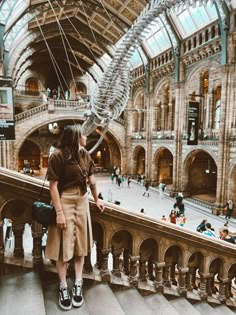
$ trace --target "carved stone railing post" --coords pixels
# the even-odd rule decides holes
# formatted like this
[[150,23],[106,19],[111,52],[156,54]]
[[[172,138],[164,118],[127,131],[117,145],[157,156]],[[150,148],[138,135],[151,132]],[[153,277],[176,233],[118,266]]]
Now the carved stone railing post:
[[151,255],[148,260],[148,275],[149,279],[153,281],[154,279],[153,270],[154,272],[153,263],[153,258]]
[[187,291],[192,291],[193,289],[197,289],[196,282],[196,267],[189,267],[189,272],[187,272],[186,277],[186,287]]
[[170,274],[170,270],[171,266],[165,266],[163,270],[163,285],[166,287],[171,287]]
[[225,290],[226,299],[229,299],[231,296],[231,281],[230,278],[226,284],[226,292]]
[[170,280],[172,285],[177,285],[177,282],[175,276],[176,276],[175,265],[176,264],[172,264],[170,268]]
[[146,266],[147,258],[145,257],[140,257],[139,264],[139,280],[144,281],[146,281],[147,280],[146,275]]
[[190,292],[194,291],[193,290],[193,288],[191,282],[191,273],[190,271],[186,273],[186,277],[185,282],[186,290]]
[[122,254],[122,250],[120,249],[113,249],[112,253],[113,255],[113,267],[112,274],[117,277],[121,277],[121,269],[122,271],[120,264],[120,255]]
[[131,256],[129,257],[130,259],[130,271],[129,280],[131,285],[136,285],[138,282],[138,276],[137,263],[140,258],[140,256]]
[[124,249],[123,254],[123,263],[124,273],[127,275],[131,274],[130,273],[130,267],[129,256],[130,258],[129,251],[126,249]]
[[91,253],[89,253],[86,257],[85,255],[84,266],[85,271],[90,272],[94,271],[93,270],[93,268],[91,262]]
[[219,278],[219,299],[222,303],[223,302],[226,300],[226,290],[229,279],[225,279]]
[[102,247],[101,247],[97,244],[96,250],[97,256],[97,261],[95,266],[97,267],[95,268],[101,269],[102,259]]
[[102,258],[101,265],[101,271],[100,271],[101,273],[102,281],[109,282],[110,280],[110,274],[108,268],[108,256],[110,252],[110,248],[108,249],[102,249],[101,254]]
[[156,268],[155,277],[155,286],[157,290],[158,291],[162,291],[163,289],[163,269],[165,266],[165,262],[158,262],[160,263],[155,263]]
[[24,255],[23,244],[23,240],[24,224],[19,224],[21,225],[15,225],[13,226],[13,230],[15,237],[15,241],[14,256],[17,257],[23,257]]
[[181,295],[184,295],[185,294],[187,290],[185,285],[186,281],[186,273],[188,273],[189,269],[188,267],[181,267],[177,268],[179,269],[179,283],[178,290]]
[[206,285],[206,291],[208,296],[212,296],[214,288],[214,275],[215,274],[211,275],[210,276],[207,280]]
[[207,285],[207,280],[209,276],[209,274],[198,273],[200,274],[200,285],[199,294],[203,300],[204,299],[207,297],[207,293],[206,289]]
[[0,263],[3,262],[4,258],[4,247],[3,232],[3,221],[0,221]]
[[32,234],[33,238],[33,262],[35,266],[40,265],[43,263],[42,252],[42,232],[40,231],[34,232],[33,230]]

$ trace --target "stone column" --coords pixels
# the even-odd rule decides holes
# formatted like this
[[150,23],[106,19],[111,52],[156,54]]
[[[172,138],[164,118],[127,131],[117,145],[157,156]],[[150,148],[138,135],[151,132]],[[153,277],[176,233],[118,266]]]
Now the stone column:
[[149,88],[147,85],[146,89],[145,98],[145,102],[147,110],[146,115],[146,138],[147,146],[145,164],[146,162],[146,168],[145,172],[146,178],[149,182],[152,178],[152,140],[153,120],[153,79],[150,75],[150,85]]
[[2,261],[3,263],[4,257],[4,246],[3,231],[3,221],[0,221],[0,265]]
[[230,159],[230,145],[229,140],[230,136],[231,124],[233,115],[234,97],[235,68],[235,66],[225,65],[227,66],[221,66],[222,89],[221,90],[221,114],[219,135],[218,156],[219,156],[217,168],[217,183],[216,200],[215,204],[212,209],[213,214],[219,215],[223,213],[223,206],[228,198],[227,193],[229,180],[228,179],[228,168],[225,166],[230,164],[229,157]]
[[33,243],[33,262],[35,266],[40,265],[43,263],[42,252],[42,231],[36,231],[38,232],[32,231]]
[[84,266],[85,271],[90,272],[94,271],[93,270],[93,268],[91,262],[91,253],[87,253],[89,254],[86,256],[85,255]]
[[155,263],[156,268],[155,279],[155,286],[157,290],[158,291],[162,291],[163,289],[163,269],[165,266],[165,262],[158,262],[160,263]]
[[19,224],[21,225],[13,225],[13,230],[15,237],[15,241],[14,256],[17,257],[24,257],[23,240],[23,236],[24,228],[24,224]]
[[137,285],[138,281],[138,276],[137,263],[140,258],[140,256],[130,256],[130,273],[129,278],[130,284],[135,285]]
[[101,271],[102,281],[109,282],[110,280],[110,274],[108,268],[108,256],[110,252],[110,248],[108,249],[102,249],[102,254]]
[[127,105],[127,111],[125,111],[125,134],[126,138],[124,151],[125,157],[124,155],[125,161],[125,162],[123,166],[124,168],[124,173],[127,174],[132,174],[133,169],[132,168],[132,162],[133,158],[132,154],[132,150],[130,150],[130,149],[132,145],[132,141],[131,137],[134,130],[131,129],[133,124],[131,123],[134,119],[133,120],[133,116],[136,113],[131,110],[128,110],[133,108],[133,101],[134,100],[130,99]]
[[121,277],[120,259],[120,257],[121,253],[122,255],[122,250],[120,249],[114,249],[112,253],[113,257],[113,267],[112,274],[113,274],[117,277]]
[[161,130],[164,134],[165,126],[165,105],[162,103],[160,107],[161,107]]
[[177,268],[179,269],[179,283],[178,290],[181,295],[185,295],[187,290],[186,289],[185,282],[186,284],[186,274],[189,270],[189,268],[187,267],[181,267]]
[[176,83],[175,88],[176,93],[175,98],[176,102],[175,109],[175,124],[174,122],[175,128],[175,152],[173,158],[173,180],[172,195],[175,195],[178,191],[182,191],[182,187],[181,184],[183,172],[182,167],[182,139],[183,131],[184,109],[185,104],[184,93],[184,83]]
[[173,113],[173,106],[171,102],[168,104],[168,125],[167,129],[170,133],[172,131],[173,125],[172,127]]

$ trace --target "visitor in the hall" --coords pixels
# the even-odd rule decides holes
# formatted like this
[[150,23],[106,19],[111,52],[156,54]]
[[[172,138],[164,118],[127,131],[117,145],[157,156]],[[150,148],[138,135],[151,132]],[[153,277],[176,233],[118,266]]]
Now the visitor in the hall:
[[223,229],[222,232],[222,240],[226,241],[230,243],[235,244],[235,238],[233,238],[233,237],[229,235],[229,233],[228,229]]
[[[64,310],[69,310],[72,306],[79,307],[83,304],[82,287],[83,282],[82,277],[82,273],[84,261],[84,256],[87,256],[92,247],[92,241],[93,241],[87,189],[87,183],[89,183],[90,189],[97,207],[103,212],[103,205],[97,194],[96,181],[94,176],[95,168],[94,164],[89,154],[84,148],[86,144],[86,136],[82,134],[79,126],[75,125],[68,125],[64,130],[57,147],[49,158],[48,177],[51,197],[53,205],[56,211],[56,224],[48,226],[48,237],[46,247],[46,258],[56,261],[56,266],[60,282],[59,293],[59,305]],[[74,257],[75,281],[72,291],[72,297],[71,297],[66,278],[68,262]]]
[[215,232],[210,223],[206,223],[205,228],[206,226],[206,230],[202,232],[202,234],[212,237],[216,237],[216,236]]
[[176,224],[176,221],[177,217],[176,213],[174,209],[172,209],[169,215],[169,222],[175,224]]
[[207,219],[204,219],[197,227],[197,231],[202,233],[202,232],[206,230],[206,227]]
[[226,204],[225,206],[226,214],[225,218],[226,220],[231,218],[232,213],[233,211],[234,205],[232,200],[230,199],[229,199]]
[[183,227],[185,225],[186,221],[186,216],[185,218],[184,214],[181,214],[179,218],[179,225]]
[[144,187],[145,185],[145,191],[144,191],[143,195],[144,197],[147,193],[148,198],[150,196],[149,193],[149,183],[150,182],[146,181]]

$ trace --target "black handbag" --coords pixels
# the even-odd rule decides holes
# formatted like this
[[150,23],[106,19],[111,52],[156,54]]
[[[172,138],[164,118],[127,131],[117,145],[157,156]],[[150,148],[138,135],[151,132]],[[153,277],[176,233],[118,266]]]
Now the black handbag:
[[56,213],[55,208],[51,205],[44,202],[41,202],[40,200],[35,202],[34,202],[32,206],[32,218],[38,223],[43,224],[41,225],[46,226],[57,223],[56,222]]
[[53,206],[53,205],[40,201],[41,196],[45,182],[47,177],[47,173],[46,173],[43,185],[42,186],[40,191],[38,200],[33,203],[32,208],[32,217],[36,222],[41,224],[44,226],[46,226],[51,225],[56,223],[56,212],[54,207]]

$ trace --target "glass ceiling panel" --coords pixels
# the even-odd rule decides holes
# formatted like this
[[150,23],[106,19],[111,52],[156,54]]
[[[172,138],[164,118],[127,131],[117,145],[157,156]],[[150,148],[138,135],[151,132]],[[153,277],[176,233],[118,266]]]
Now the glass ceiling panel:
[[129,61],[131,65],[132,69],[136,68],[142,65],[142,64],[146,64],[147,63],[147,59],[141,48],[138,48],[138,49],[134,51],[133,55]]
[[171,16],[181,34],[184,39],[196,31],[202,28],[206,25],[217,19],[217,13],[215,7],[215,6],[208,2],[203,6],[198,6],[199,4],[198,2],[196,8],[190,7],[189,8],[185,8],[179,12],[176,13],[172,8],[171,12]]
[[169,38],[166,30],[159,19],[156,19],[153,24],[149,27],[150,31],[147,38],[143,43],[144,46],[151,58],[152,58],[161,53],[167,49],[171,47],[170,39]]

